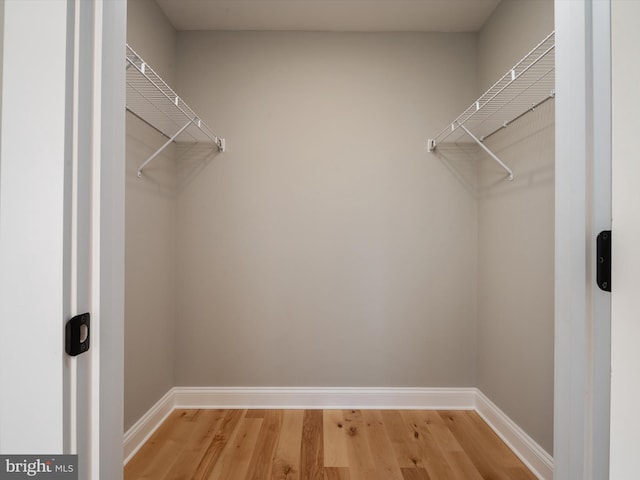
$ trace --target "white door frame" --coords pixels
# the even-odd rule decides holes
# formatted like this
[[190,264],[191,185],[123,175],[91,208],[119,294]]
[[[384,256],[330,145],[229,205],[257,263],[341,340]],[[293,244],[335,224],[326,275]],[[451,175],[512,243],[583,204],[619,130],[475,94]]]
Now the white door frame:
[[[0,452],[8,454],[55,454],[81,452],[86,469],[81,478],[87,480],[117,480],[122,478],[123,396],[124,238],[125,45],[126,41],[126,0],[0,0],[0,107]],[[81,295],[92,316],[91,349],[76,360],[69,359],[64,352],[64,324],[78,308],[83,308]],[[78,263],[90,256],[90,273],[83,278],[71,271],[74,255]],[[70,211],[74,202],[88,220],[81,226]],[[84,368],[88,378],[73,389],[73,377]],[[83,42],[83,57],[78,61],[76,35],[85,35]],[[90,245],[86,257],[79,253],[79,244]],[[72,419],[78,411],[76,435]],[[73,188],[75,174],[79,180],[80,188]],[[88,404],[73,407],[74,399]],[[75,16],[81,6],[86,15]],[[81,285],[86,291],[86,297],[79,293]],[[78,135],[79,126],[86,129]],[[75,69],[79,62],[81,74]]]
[[94,36],[96,40],[94,61],[95,89],[93,93],[94,142],[93,199],[92,203],[93,219],[92,237],[100,246],[94,250],[93,264],[99,266],[92,283],[93,315],[96,321],[99,342],[94,345],[94,357],[100,361],[92,366],[92,394],[98,403],[92,410],[92,458],[97,458],[98,465],[93,464],[91,480],[122,480],[123,470],[124,332],[124,235],[125,213],[125,73],[126,17],[126,0],[94,0],[96,7]]
[[609,475],[609,425],[611,304],[610,294],[597,289],[595,279],[595,240],[598,232],[611,228],[611,101],[610,0],[555,0],[556,45],[556,163],[555,344],[554,474],[556,479],[605,480]]
[[73,173],[69,183],[74,190],[70,204],[76,209],[72,215],[71,256],[77,259],[71,275],[71,315],[88,310],[91,314],[91,348],[86,360],[78,356],[77,369],[76,407],[69,416],[77,415],[76,427],[78,442],[69,439],[69,450],[78,452],[81,475],[93,480],[122,478],[122,461],[124,358],[123,338],[124,327],[124,138],[125,73],[123,55],[126,39],[126,0],[69,0],[69,22],[75,22],[71,36],[74,50],[73,75],[68,94],[75,117],[72,122],[69,144],[73,146],[70,152]]
[[[60,453],[63,449],[64,409],[65,395],[64,389],[63,316],[65,290],[63,259],[64,255],[65,105],[67,13],[65,2],[19,2],[8,0],[3,2],[1,102],[0,166],[0,450],[4,453]],[[44,38],[46,42],[33,42],[33,38]]]

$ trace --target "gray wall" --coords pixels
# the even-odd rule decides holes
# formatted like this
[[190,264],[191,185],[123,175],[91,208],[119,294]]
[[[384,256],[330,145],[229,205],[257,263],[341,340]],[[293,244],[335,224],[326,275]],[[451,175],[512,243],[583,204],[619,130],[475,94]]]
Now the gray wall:
[[201,162],[180,161],[183,171],[178,200],[178,289],[180,324],[176,332],[176,385],[365,386],[470,386],[476,382],[476,201],[443,164],[426,153],[424,139],[474,98],[476,82],[476,46],[474,34],[378,34],[181,32],[178,36],[178,83],[184,96],[221,135],[229,138],[229,152]]
[[[494,182],[502,175],[491,160],[485,159],[480,162],[480,195],[478,205],[479,290],[478,295],[478,388],[549,452],[553,451],[554,241],[554,103],[553,99],[485,142],[514,170],[514,182]],[[549,33],[553,30],[553,1],[503,0],[478,36],[478,63],[479,93],[483,92]]]
[[[125,430],[132,425],[174,385],[174,333],[176,313],[176,254],[177,248],[175,187],[176,181],[175,154],[171,148],[147,167],[143,178],[137,178],[137,167],[166,141],[156,131],[128,112],[126,122],[126,238],[125,252],[126,262],[125,280],[126,284],[125,303]],[[176,33],[153,0],[128,0],[128,16],[127,43],[162,77],[171,85],[175,80],[174,71]]]

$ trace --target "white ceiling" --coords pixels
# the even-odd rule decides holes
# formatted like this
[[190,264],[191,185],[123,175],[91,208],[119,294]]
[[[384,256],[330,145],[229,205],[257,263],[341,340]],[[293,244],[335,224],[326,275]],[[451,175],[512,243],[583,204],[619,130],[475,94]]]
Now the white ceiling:
[[426,31],[453,32],[478,31],[501,0],[156,0],[176,30],[292,30],[315,31]]

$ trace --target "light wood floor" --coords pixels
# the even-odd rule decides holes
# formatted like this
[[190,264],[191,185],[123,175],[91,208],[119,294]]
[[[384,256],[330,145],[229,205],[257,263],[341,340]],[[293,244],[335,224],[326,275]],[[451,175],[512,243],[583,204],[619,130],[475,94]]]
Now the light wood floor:
[[175,410],[125,468],[125,480],[229,479],[238,480],[463,480],[535,480],[535,476],[526,468],[474,411],[321,410]]

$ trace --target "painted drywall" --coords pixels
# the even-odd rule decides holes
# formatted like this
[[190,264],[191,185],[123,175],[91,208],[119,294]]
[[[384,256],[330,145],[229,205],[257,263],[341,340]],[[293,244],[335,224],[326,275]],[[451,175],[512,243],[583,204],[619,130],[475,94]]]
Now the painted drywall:
[[[126,122],[126,205],[125,340],[125,429],[129,428],[174,385],[174,334],[176,311],[176,236],[175,161],[173,148],[169,148],[145,169],[143,178],[137,178],[137,167],[167,140],[159,133],[128,112]],[[176,33],[153,0],[128,0],[127,42],[156,72],[168,82],[174,81],[174,69]]]
[[554,29],[554,0],[502,0],[478,34],[478,94],[482,93],[490,87],[516,63]]
[[127,0],[127,43],[170,85],[175,85],[175,68],[177,35],[174,28],[154,0]]
[[640,262],[637,246],[640,239],[640,201],[637,181],[640,175],[640,170],[637,159],[637,121],[634,110],[640,100],[637,86],[640,81],[640,62],[637,55],[637,45],[640,38],[637,27],[640,16],[640,3],[619,1],[612,3],[612,130],[613,134],[612,169],[613,174],[612,189],[612,285],[611,300],[612,304],[611,413],[610,479],[631,479],[637,476],[637,449],[633,447],[640,422],[637,413],[637,406],[640,399],[640,384],[637,371],[640,356],[637,341],[640,336],[640,323],[638,319],[640,308],[637,274]]
[[220,135],[228,138],[228,152],[217,156],[191,155],[178,160],[178,264],[179,324],[176,333],[176,385],[183,386],[475,386],[477,211],[474,194],[441,162],[426,152],[425,140],[474,98],[476,82],[476,47],[474,34],[381,34],[214,32],[179,32],[178,37],[178,84],[185,98]]
[[[480,162],[478,209],[478,387],[486,395],[549,453],[553,452],[554,244],[554,103],[553,99],[487,140],[486,144],[511,167],[515,175],[514,182],[500,181],[504,175],[492,160],[484,157]],[[482,93],[553,30],[553,1],[503,0],[478,36],[478,94]]]

